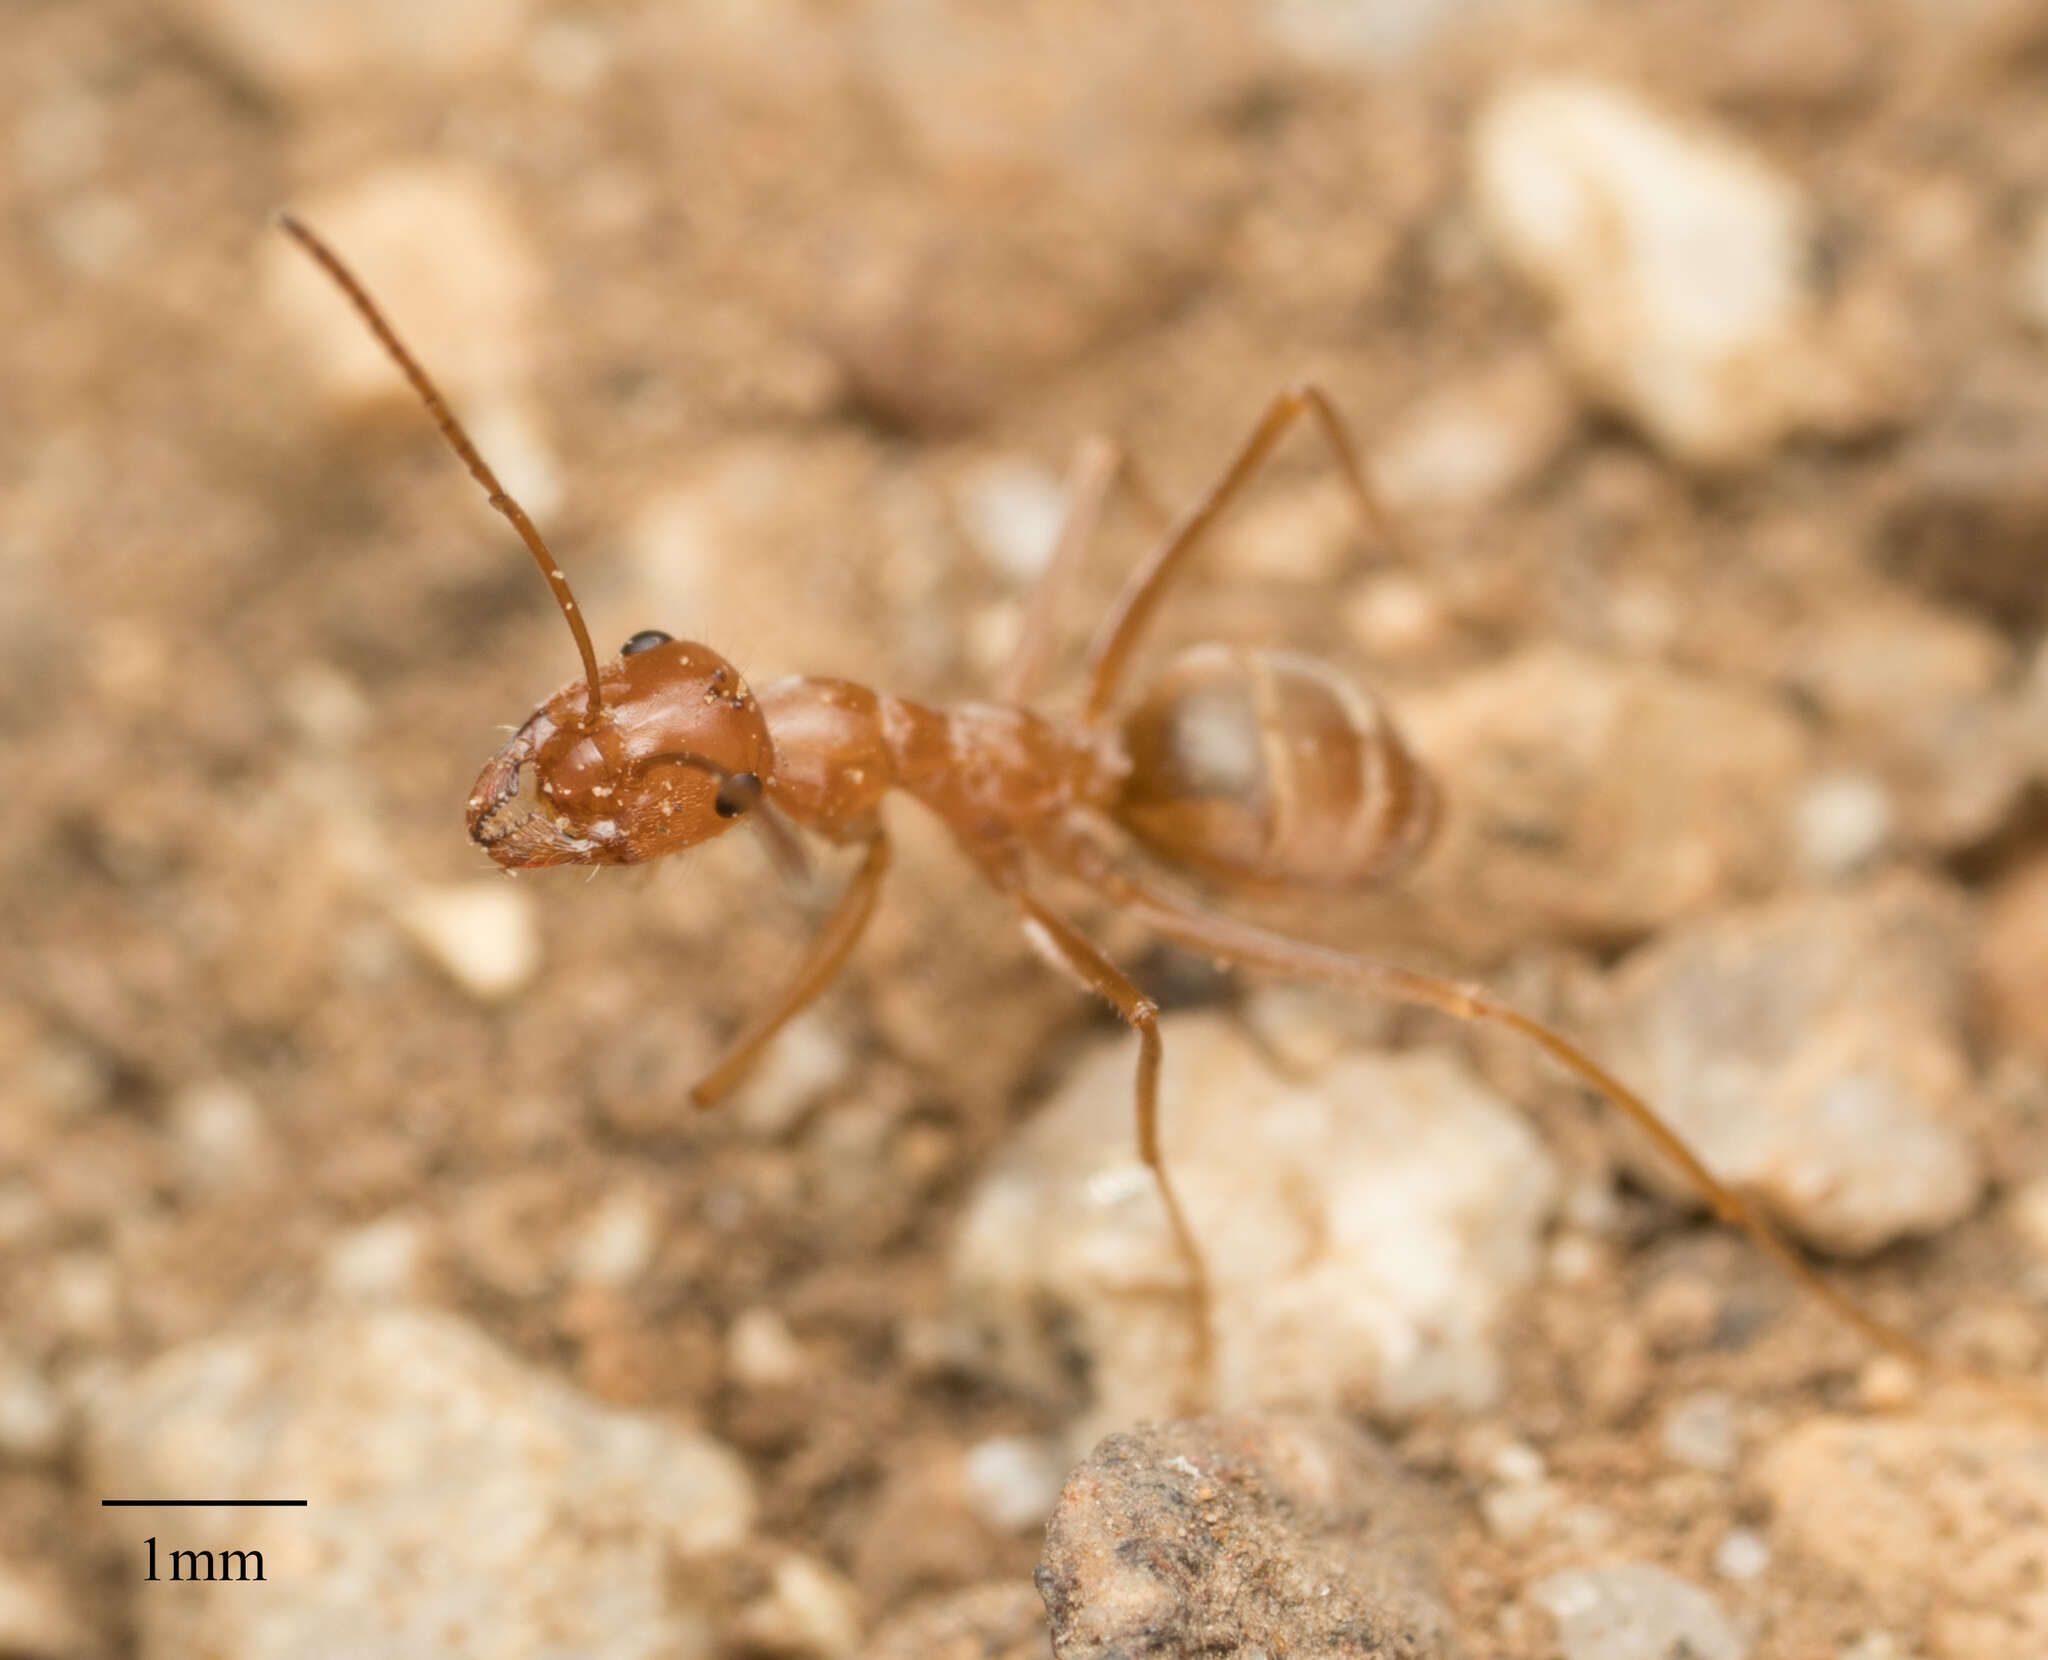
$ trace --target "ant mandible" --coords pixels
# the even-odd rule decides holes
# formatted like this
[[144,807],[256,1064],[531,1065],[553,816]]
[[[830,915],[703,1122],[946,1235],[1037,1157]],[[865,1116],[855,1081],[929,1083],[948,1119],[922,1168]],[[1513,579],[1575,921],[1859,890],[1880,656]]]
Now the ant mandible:
[[[568,583],[537,528],[504,488],[357,278],[311,230],[286,214],[280,222],[340,286],[539,566],[574,637],[584,673],[541,705],[483,770],[466,807],[469,835],[504,869],[640,863],[698,845],[744,822],[760,827],[781,862],[798,854],[793,825],[865,854],[789,985],[691,1092],[701,1107],[724,1098],[779,1030],[831,983],[870,920],[891,859],[879,804],[900,789],[938,816],[1015,915],[1029,943],[1076,986],[1104,997],[1140,1037],[1134,1096],[1139,1153],[1156,1182],[1187,1282],[1194,1409],[1205,1403],[1215,1352],[1207,1267],[1160,1151],[1158,1005],[1037,893],[1034,862],[1077,881],[1163,938],[1207,958],[1507,1027],[1535,1044],[1644,1131],[1724,1221],[1739,1228],[1792,1279],[1875,1345],[1922,1369],[1941,1369],[1918,1343],[1863,1311],[1788,1243],[1745,1195],[1719,1181],[1660,1116],[1570,1039],[1479,987],[1317,945],[1207,910],[1176,889],[1129,870],[1117,843],[1222,884],[1345,888],[1393,876],[1425,850],[1435,822],[1435,792],[1378,701],[1327,664],[1289,652],[1210,644],[1185,650],[1127,706],[1121,698],[1137,641],[1206,534],[1294,423],[1305,417],[1321,432],[1365,527],[1391,543],[1392,531],[1333,403],[1316,385],[1298,384],[1274,398],[1221,476],[1132,573],[1091,641],[1080,715],[1063,726],[1033,712],[1065,577],[1079,560],[1121,460],[1104,442],[1083,449],[1066,527],[1033,600],[999,702],[935,709],[843,680],[793,676],[755,692],[717,651],[652,629],[633,635],[615,660],[601,664]],[[532,768],[539,805],[517,806],[522,774]]]

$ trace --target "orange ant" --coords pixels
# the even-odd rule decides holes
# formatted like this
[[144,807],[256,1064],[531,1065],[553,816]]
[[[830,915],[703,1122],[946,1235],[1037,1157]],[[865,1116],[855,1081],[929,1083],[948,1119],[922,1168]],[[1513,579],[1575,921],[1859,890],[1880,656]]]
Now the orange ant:
[[[341,287],[539,566],[574,637],[584,674],[543,703],[484,768],[466,805],[469,835],[504,869],[641,863],[700,844],[744,822],[761,828],[780,863],[802,857],[793,825],[865,855],[783,995],[748,1026],[691,1095],[703,1107],[724,1098],[778,1032],[837,976],[871,917],[891,859],[878,808],[888,791],[903,789],[940,818],[1015,915],[1029,943],[1076,986],[1104,997],[1140,1037],[1134,1101],[1139,1152],[1156,1182],[1185,1275],[1197,1393],[1207,1392],[1214,1346],[1207,1268],[1159,1148],[1159,1007],[1035,890],[1033,862],[1076,880],[1159,936],[1209,959],[1342,988],[1518,1031],[1635,1123],[1690,1180],[1714,1212],[1871,1343],[1919,1368],[1941,1369],[1916,1342],[1864,1312],[1790,1245],[1747,1197],[1719,1181],[1649,1105],[1559,1032],[1501,1002],[1486,989],[1306,942],[1216,913],[1125,864],[1119,842],[1219,884],[1345,888],[1391,876],[1418,858],[1435,827],[1435,792],[1379,702],[1327,664],[1284,651],[1207,644],[1184,651],[1126,707],[1120,699],[1137,641],[1205,536],[1292,425],[1305,416],[1321,432],[1364,525],[1390,544],[1394,535],[1331,399],[1308,383],[1277,395],[1219,478],[1132,573],[1092,640],[1079,718],[1063,726],[1033,712],[1065,577],[1079,560],[1122,460],[1112,445],[1084,450],[1068,521],[1028,612],[1000,702],[935,709],[843,680],[793,676],[755,692],[717,651],[652,629],[633,635],[615,660],[600,665],[578,604],[539,531],[485,463],[433,384],[347,266],[301,222],[280,222]],[[517,805],[522,773],[532,768],[539,805]]]

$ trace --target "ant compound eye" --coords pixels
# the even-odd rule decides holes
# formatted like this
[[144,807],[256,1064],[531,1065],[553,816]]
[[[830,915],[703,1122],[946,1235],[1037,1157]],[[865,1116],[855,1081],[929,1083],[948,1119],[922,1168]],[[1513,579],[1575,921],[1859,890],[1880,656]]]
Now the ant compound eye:
[[631,656],[674,641],[673,636],[660,630],[648,629],[635,633],[623,646],[620,653],[622,657]]
[[758,803],[763,792],[759,776],[752,773],[738,773],[728,777],[721,783],[713,805],[719,817],[729,819],[740,816]]

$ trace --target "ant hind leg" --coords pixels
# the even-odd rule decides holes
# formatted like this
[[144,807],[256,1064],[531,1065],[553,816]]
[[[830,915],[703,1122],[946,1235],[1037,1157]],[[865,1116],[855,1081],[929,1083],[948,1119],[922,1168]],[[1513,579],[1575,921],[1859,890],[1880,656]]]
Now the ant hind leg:
[[1301,381],[1274,398],[1221,476],[1132,574],[1103,621],[1090,647],[1084,720],[1093,724],[1105,715],[1118,690],[1137,641],[1167,591],[1205,535],[1239,495],[1296,420],[1308,414],[1327,443],[1363,523],[1379,540],[1401,554],[1404,548],[1394,522],[1371,485],[1358,450],[1329,396],[1315,383]]
[[[1684,1174],[1721,1220],[1741,1230],[1783,1273],[1873,1345],[1925,1372],[1963,1378],[2001,1395],[2014,1394],[2010,1382],[1941,1363],[1916,1341],[1870,1314],[1823,1275],[1773,1225],[1754,1202],[1716,1177],[1653,1108],[1562,1033],[1498,1000],[1483,987],[1459,983],[1392,964],[1309,943],[1209,911],[1173,891],[1115,869],[1085,846],[1068,848],[1067,867],[1156,934],[1206,958],[1273,975],[1311,981],[1404,1004],[1431,1008],[1462,1020],[1495,1024],[1521,1034],[1636,1125]],[[2035,1411],[2045,1403],[2030,1391],[2021,1391]]]

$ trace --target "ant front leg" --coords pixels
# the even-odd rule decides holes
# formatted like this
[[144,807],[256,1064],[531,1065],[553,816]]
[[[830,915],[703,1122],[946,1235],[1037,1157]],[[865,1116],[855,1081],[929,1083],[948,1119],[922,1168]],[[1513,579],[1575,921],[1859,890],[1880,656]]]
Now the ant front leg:
[[1153,1176],[1163,1201],[1176,1251],[1186,1266],[1193,1346],[1189,1367],[1190,1386],[1181,1411],[1191,1415],[1210,1409],[1214,1358],[1213,1303],[1206,1263],[1165,1165],[1160,1144],[1158,1090],[1163,1044],[1158,1031],[1158,1007],[1079,931],[1026,892],[1013,891],[1026,937],[1047,961],[1083,989],[1101,995],[1138,1034],[1141,1043],[1135,1087],[1139,1155]]
[[712,1107],[726,1096],[777,1033],[820,994],[838,974],[872,916],[890,861],[890,846],[886,834],[878,825],[867,847],[865,859],[836,904],[781,998],[744,1030],[721,1061],[690,1090],[691,1098],[699,1107]]
[[1134,572],[1104,620],[1090,648],[1084,721],[1092,725],[1103,719],[1115,697],[1136,642],[1167,591],[1205,535],[1238,496],[1294,422],[1306,413],[1324,436],[1365,526],[1398,553],[1402,545],[1393,521],[1370,484],[1357,449],[1328,395],[1317,384],[1302,382],[1276,396],[1222,475]]

